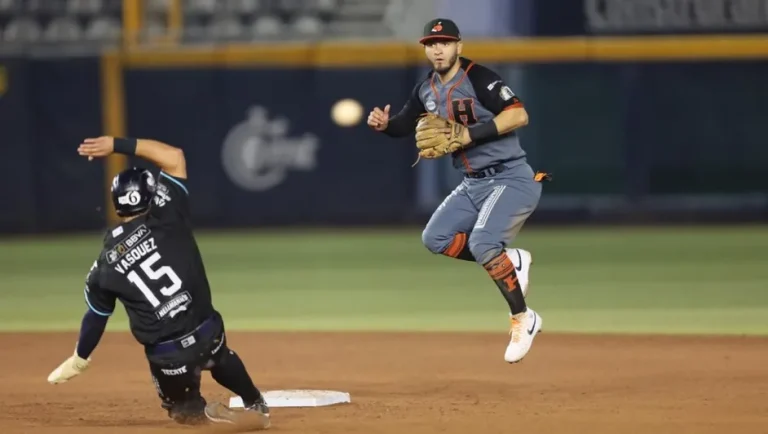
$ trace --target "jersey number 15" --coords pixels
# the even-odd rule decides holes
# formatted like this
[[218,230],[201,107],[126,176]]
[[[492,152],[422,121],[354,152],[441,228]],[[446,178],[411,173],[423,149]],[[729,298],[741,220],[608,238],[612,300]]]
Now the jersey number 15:
[[[154,264],[161,259],[160,253],[156,252],[144,260],[140,265],[141,269],[150,280],[156,281],[166,276],[170,279],[171,285],[160,288],[159,291],[164,297],[172,297],[182,286],[182,281],[170,266],[161,266],[156,269],[152,268]],[[138,287],[148,301],[156,308],[162,305],[160,301],[138,274],[135,269],[126,274],[129,281]]]

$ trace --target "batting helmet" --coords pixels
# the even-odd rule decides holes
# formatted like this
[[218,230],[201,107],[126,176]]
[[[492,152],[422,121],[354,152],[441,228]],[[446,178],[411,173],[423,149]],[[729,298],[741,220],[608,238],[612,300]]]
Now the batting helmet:
[[154,177],[149,170],[134,167],[123,171],[114,177],[112,184],[111,191],[112,199],[114,207],[118,216],[123,217],[131,217],[145,212],[149,209],[151,202],[156,190],[156,185]]

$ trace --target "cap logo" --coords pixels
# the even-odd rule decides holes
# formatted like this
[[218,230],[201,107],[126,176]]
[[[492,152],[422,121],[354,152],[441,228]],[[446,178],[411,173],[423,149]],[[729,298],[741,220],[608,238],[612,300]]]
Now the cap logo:
[[442,30],[443,28],[443,27],[440,21],[436,25],[435,24],[431,30],[433,32],[438,32]]

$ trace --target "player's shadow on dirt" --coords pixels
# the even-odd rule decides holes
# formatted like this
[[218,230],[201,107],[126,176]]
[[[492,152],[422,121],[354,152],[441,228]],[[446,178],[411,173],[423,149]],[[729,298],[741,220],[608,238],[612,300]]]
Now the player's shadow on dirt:
[[172,422],[153,420],[119,419],[111,419],[107,421],[103,420],[98,420],[84,419],[80,418],[78,422],[77,426],[86,427],[126,427],[159,428],[164,428],[178,426],[178,425]]
[[[216,424],[197,428],[193,432],[197,434],[232,434],[249,433],[265,431],[266,430],[262,429],[256,429],[231,425]],[[271,431],[269,428],[267,431]]]
[[105,421],[100,420],[79,419],[77,426],[82,427],[98,427],[105,428],[110,427],[135,428],[144,429],[151,428],[177,430],[192,434],[234,434],[258,432],[262,430],[247,427],[224,424],[207,424],[200,426],[181,425],[173,422],[150,420],[140,420],[130,419],[120,420],[121,419]]
[[170,421],[148,420],[124,419],[112,419],[107,421],[103,420],[80,418],[77,422],[77,426],[82,427],[100,427],[105,428],[109,427],[136,428],[151,428],[179,430],[192,434],[234,434],[256,432],[264,430],[246,426],[237,426],[229,424],[211,424],[207,423],[200,426],[183,425]]

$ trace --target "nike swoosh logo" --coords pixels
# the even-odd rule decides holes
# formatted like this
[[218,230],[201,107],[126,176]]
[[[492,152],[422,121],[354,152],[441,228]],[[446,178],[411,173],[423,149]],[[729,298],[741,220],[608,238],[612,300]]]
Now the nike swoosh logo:
[[517,254],[519,259],[518,263],[520,264],[519,266],[515,266],[516,271],[521,271],[522,269],[522,258],[520,254],[519,250],[515,250]]
[[534,321],[532,327],[526,332],[530,335],[532,335],[535,329],[535,327],[537,322],[537,318],[538,316],[534,314]]
[[487,86],[487,88],[489,91],[493,89],[494,88],[496,84],[500,83],[503,80],[497,80]]

